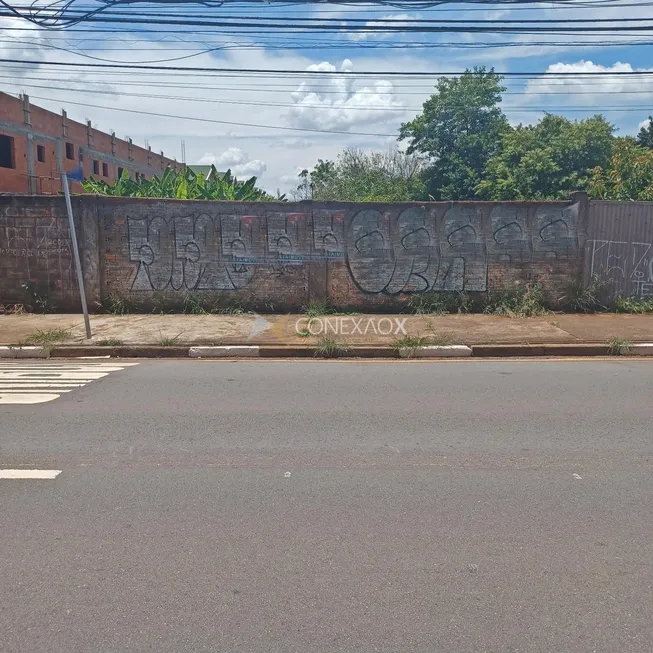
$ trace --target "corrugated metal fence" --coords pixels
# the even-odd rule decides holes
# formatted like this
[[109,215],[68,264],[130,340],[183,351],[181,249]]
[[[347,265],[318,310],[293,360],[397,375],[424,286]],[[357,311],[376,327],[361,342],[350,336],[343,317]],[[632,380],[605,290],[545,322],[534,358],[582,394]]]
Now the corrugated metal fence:
[[585,242],[584,279],[586,285],[595,279],[606,284],[614,296],[618,295],[642,298],[653,297],[653,202],[590,201],[587,238]]

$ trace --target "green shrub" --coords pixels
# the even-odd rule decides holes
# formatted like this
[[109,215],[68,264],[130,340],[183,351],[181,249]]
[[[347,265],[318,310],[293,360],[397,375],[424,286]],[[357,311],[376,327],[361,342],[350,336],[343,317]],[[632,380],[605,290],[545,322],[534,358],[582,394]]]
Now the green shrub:
[[52,344],[70,339],[71,337],[71,330],[63,328],[55,328],[48,330],[39,330],[27,338],[27,344],[34,345],[43,345]]
[[108,313],[115,315],[123,315],[131,313],[135,311],[135,307],[129,299],[115,294],[110,294],[107,299],[105,308]]
[[429,292],[416,294],[411,295],[408,301],[408,305],[412,312],[416,314],[427,315],[457,314],[482,312],[483,306],[483,302],[463,291],[442,291],[440,292],[433,291]]
[[653,312],[653,298],[649,299],[636,299],[618,296],[614,298],[615,312],[620,313],[644,314]]
[[531,285],[528,285],[502,291],[495,296],[489,299],[485,312],[491,314],[512,317],[530,317],[541,316],[549,313],[548,303],[547,298],[543,290],[536,284]]
[[317,302],[310,302],[306,305],[302,307],[302,312],[310,318],[318,317],[324,315],[332,315],[337,313],[337,309],[328,302]]
[[624,355],[628,355],[632,343],[629,341],[615,336],[610,339],[607,344],[608,348],[608,353],[613,356]]
[[91,177],[83,181],[82,185],[88,193],[111,196],[165,198],[209,200],[266,201],[272,200],[285,201],[285,196],[275,197],[256,187],[256,177],[252,177],[246,181],[238,181],[229,170],[221,175],[212,165],[208,174],[196,173],[188,167],[178,171],[170,167],[166,168],[161,177],[154,174],[150,180],[143,177],[131,179],[128,171],[124,170],[121,177],[112,185],[103,180],[97,180]]
[[566,295],[560,298],[559,303],[565,311],[576,313],[589,313],[604,312],[608,310],[608,294],[606,284],[597,277],[593,277],[589,283],[577,282],[571,285]]
[[327,336],[321,336],[316,343],[315,357],[328,358],[337,358],[346,355],[349,350],[348,346],[335,338]]

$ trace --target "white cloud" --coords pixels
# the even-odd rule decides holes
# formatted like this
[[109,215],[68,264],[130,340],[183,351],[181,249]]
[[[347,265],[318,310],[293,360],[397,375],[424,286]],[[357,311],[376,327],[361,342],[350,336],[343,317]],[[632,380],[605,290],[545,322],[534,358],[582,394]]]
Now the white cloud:
[[242,164],[248,162],[248,156],[242,149],[235,147],[231,147],[216,157],[213,153],[205,153],[199,161],[200,164],[213,164],[218,166],[229,165],[227,166]]
[[211,153],[205,153],[198,161],[199,164],[213,164],[220,170],[230,169],[232,173],[237,176],[259,176],[267,170],[267,165],[263,161],[256,159],[250,159],[247,153],[237,147],[231,147],[217,156]]
[[[32,62],[43,59],[45,54],[44,39],[44,31],[22,19],[10,17],[5,17],[0,24],[0,58],[7,59],[19,59]],[[16,75],[20,76],[29,72],[38,65],[34,64],[19,68]]]
[[248,176],[246,177],[255,176],[259,177],[267,170],[267,166],[262,160],[254,159],[243,164],[234,166],[232,168],[232,173],[238,176]]
[[[361,82],[354,76],[346,73],[353,73],[353,62],[346,58],[342,63],[339,70],[345,74],[324,75],[308,77],[291,96],[294,105],[287,114],[288,125],[311,129],[342,130],[399,117],[405,112],[404,104],[396,95],[392,82],[381,79],[373,80],[361,87],[357,87]],[[328,62],[307,66],[306,71],[336,72],[336,66]]]
[[[529,81],[525,89],[531,100],[546,95],[547,99],[558,105],[563,101],[579,106],[597,107],[597,113],[601,106],[608,106],[633,104],[632,98],[635,91],[638,104],[653,96],[653,80],[647,76],[641,78],[628,75],[610,75],[614,73],[633,72],[637,70],[653,72],[653,68],[635,68],[629,63],[616,62],[611,66],[606,66],[583,60],[571,64],[557,63],[548,66],[546,73],[566,73],[562,76],[554,77],[540,76]],[[583,75],[579,73],[604,73],[596,76]]]
[[301,167],[303,166],[295,166],[294,170],[290,173],[284,174],[278,180],[286,186],[296,187],[300,183],[299,174],[305,169],[310,169],[311,166]]
[[[371,31],[363,31],[351,32],[347,35],[351,41],[361,41],[371,37],[376,39],[389,38],[397,33],[396,32],[383,30],[389,24],[395,27],[404,27],[415,21],[416,17],[406,13],[385,15],[376,20],[366,22],[364,26]],[[392,23],[385,23],[380,21],[392,20]]]
[[638,124],[638,129],[647,129],[649,126],[651,122],[651,120],[650,119],[646,119]]

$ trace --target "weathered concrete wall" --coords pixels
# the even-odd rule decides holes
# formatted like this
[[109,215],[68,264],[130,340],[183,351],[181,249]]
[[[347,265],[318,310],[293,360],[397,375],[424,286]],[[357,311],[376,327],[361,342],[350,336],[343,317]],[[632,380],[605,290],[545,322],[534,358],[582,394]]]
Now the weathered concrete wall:
[[584,260],[584,277],[586,285],[593,279],[598,279],[613,296],[628,296],[638,298],[653,298],[653,202],[636,202],[592,201],[590,205],[588,228]]
[[[351,203],[241,203],[82,197],[75,198],[75,211],[80,227],[88,299],[102,301],[110,295],[128,298],[144,305],[172,306],[181,304],[189,292],[211,296],[224,303],[239,302],[274,311],[298,308],[310,301],[331,300],[334,304],[364,309],[393,308],[414,293],[458,290],[479,293],[513,287],[517,283],[536,282],[558,295],[581,276],[587,205],[584,194],[568,202],[355,204]],[[3,264],[12,271],[12,281],[0,286],[0,301],[17,297],[16,285],[27,276],[52,290],[55,302],[73,308],[73,276],[63,201],[56,199],[15,198],[0,206],[0,223],[8,252]],[[64,244],[57,260],[49,256],[38,269],[32,267],[8,240],[16,215],[28,212],[34,222],[21,222],[37,241],[36,229],[50,228]]]

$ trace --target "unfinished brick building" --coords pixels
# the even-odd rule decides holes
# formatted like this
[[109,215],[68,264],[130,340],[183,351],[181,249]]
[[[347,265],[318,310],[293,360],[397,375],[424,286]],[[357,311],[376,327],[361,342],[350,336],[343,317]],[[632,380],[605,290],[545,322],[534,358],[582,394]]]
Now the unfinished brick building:
[[[58,194],[62,189],[60,171],[70,173],[81,168],[85,177],[93,177],[112,183],[122,174],[123,169],[128,170],[131,176],[142,175],[149,178],[152,174],[160,174],[168,165],[180,169],[180,163],[147,149],[133,145],[132,141],[116,138],[114,133],[108,134],[93,128],[90,121],[84,124],[69,119],[64,110],[59,114],[31,104],[26,94],[18,98],[0,92],[0,192],[32,194]],[[77,182],[71,182],[72,192],[82,192],[81,185]]]

